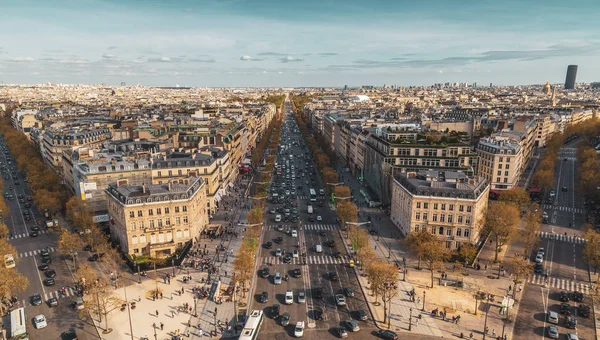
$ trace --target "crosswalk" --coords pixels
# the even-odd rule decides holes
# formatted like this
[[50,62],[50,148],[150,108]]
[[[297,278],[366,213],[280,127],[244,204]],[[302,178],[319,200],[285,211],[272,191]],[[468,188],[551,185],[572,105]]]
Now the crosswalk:
[[548,204],[544,204],[543,207],[544,210],[552,210],[561,211],[572,212],[580,214],[582,214],[584,213],[583,209],[579,208],[566,207],[562,206],[556,206]]
[[[304,200],[309,199],[309,196],[298,196],[298,199]],[[317,196],[317,200],[325,200],[326,198],[326,196]]]
[[[336,226],[332,224],[308,224],[304,225],[282,225],[283,229],[283,231],[289,231],[294,229],[299,230],[335,230]],[[269,225],[267,230],[277,230],[277,225]]]
[[[41,254],[41,250],[34,250],[30,251],[17,254],[19,258],[24,258]],[[48,247],[49,252],[55,252],[55,248],[53,247]]]
[[[60,291],[60,287],[58,290],[50,292],[43,294],[43,304],[45,304],[49,299],[53,297],[59,300],[62,298],[76,297],[78,295],[77,294],[76,290],[71,287],[65,287],[65,292],[64,296]],[[21,303],[22,308],[23,307],[31,307],[30,300],[26,299],[21,300],[17,303]]]
[[[307,264],[349,264],[349,259],[345,256],[338,258],[334,256],[326,255],[319,256],[307,256]],[[283,261],[283,257],[271,256],[267,256],[262,258],[262,263],[265,264],[269,263],[276,264],[285,264]],[[291,264],[299,265],[304,263],[302,258],[292,258]]]
[[586,242],[587,241],[583,238],[578,237],[574,236],[548,232],[538,232],[537,235],[541,238],[558,240],[559,241],[569,242],[578,244],[582,244]]
[[[568,291],[579,291],[585,294],[589,294],[591,288],[590,284],[566,279],[561,279],[553,277],[548,277],[547,282],[548,280],[547,286],[558,289]],[[536,274],[529,277],[527,281],[529,283],[539,285],[544,285],[546,280],[545,276]]]
[[[23,234],[18,234],[10,236],[9,239],[10,240],[18,239],[23,238],[29,237],[29,233],[21,233]],[[49,233],[45,230],[41,230],[37,232],[40,235]]]

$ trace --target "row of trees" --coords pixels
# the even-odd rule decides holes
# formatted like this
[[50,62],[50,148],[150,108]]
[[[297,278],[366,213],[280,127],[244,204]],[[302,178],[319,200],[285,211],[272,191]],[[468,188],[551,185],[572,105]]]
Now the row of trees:
[[[7,268],[2,264],[0,264],[0,294],[1,300],[25,292],[29,284],[28,279],[15,268]],[[16,262],[20,260],[17,255],[17,251],[15,247],[9,244],[8,240],[10,233],[8,228],[4,223],[0,223],[0,253],[2,256],[6,254],[12,254],[14,257]],[[4,315],[5,311],[4,304],[0,304],[0,314]]]
[[561,133],[554,133],[546,144],[546,150],[538,164],[532,179],[532,185],[537,188],[548,189],[555,187],[555,171],[560,149],[564,143],[564,135]]

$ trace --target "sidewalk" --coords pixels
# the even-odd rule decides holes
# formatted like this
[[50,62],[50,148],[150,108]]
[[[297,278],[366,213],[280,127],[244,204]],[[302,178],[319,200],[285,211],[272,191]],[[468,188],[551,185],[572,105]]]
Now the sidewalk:
[[[441,279],[442,270],[434,271],[434,288],[429,288],[431,284],[431,272],[426,269],[417,270],[418,260],[411,257],[407,251],[399,232],[385,213],[381,209],[359,207],[360,214],[359,221],[367,221],[371,216],[371,225],[365,228],[378,230],[378,235],[372,235],[369,243],[380,257],[391,263],[397,263],[400,267],[399,294],[391,300],[389,328],[397,332],[409,332],[409,324],[413,333],[443,337],[459,337],[462,332],[467,338],[472,332],[475,339],[482,339],[486,312],[487,316],[488,338],[494,330],[497,336],[501,336],[504,324],[500,312],[502,300],[507,293],[507,288],[512,285],[508,276],[498,278],[498,265],[487,265],[481,263],[481,270],[456,268],[452,264],[446,263],[443,273],[447,276],[445,281]],[[370,309],[379,328],[387,329],[389,324],[383,324],[384,315],[383,304],[375,305],[374,296],[370,295],[368,279],[362,275],[361,269],[355,266],[355,271],[362,287]],[[485,303],[477,303],[477,315],[475,315],[475,294],[480,291],[495,295],[495,302]],[[350,185],[356,198],[361,184],[348,173],[343,173],[341,179]],[[430,315],[433,309],[446,312],[446,320]],[[507,323],[504,330],[508,340],[511,338],[513,323]],[[416,294],[416,301],[411,301],[409,293],[414,287]],[[406,261],[406,276],[402,273],[404,257]],[[452,321],[452,317],[460,316],[460,321],[456,323]],[[511,308],[509,314],[514,316],[516,308]],[[344,244],[349,249],[348,240]]]

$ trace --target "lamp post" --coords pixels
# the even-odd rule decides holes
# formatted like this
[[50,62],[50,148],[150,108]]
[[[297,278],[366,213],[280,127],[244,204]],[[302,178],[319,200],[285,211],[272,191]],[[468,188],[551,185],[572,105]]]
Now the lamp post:
[[197,317],[197,298],[195,293],[193,297],[194,303],[194,317]]
[[134,262],[135,266],[136,266],[138,277],[138,284],[141,284],[141,277],[139,268],[139,264],[135,261]]
[[134,336],[132,327],[131,316],[130,308],[128,299],[127,298],[126,285],[124,285],[124,292],[125,300],[127,307],[129,320],[129,324],[130,330],[131,340],[134,340]]
[[409,325],[409,329],[407,330],[412,331],[412,307],[408,310],[410,310]]
[[217,311],[218,311],[217,307],[215,307],[214,312],[214,320],[215,330],[215,334],[217,334]]
[[484,324],[484,329],[483,340],[487,339],[486,338],[487,333],[488,329],[487,328],[487,324],[488,314],[490,306],[489,304],[490,300],[489,299],[489,295],[487,301],[487,306],[485,319]]
[[423,302],[422,311],[425,311],[425,303],[426,295],[426,291],[423,291]]
[[403,277],[402,281],[407,281],[405,280],[406,276],[406,269],[407,271],[406,266],[406,264],[404,263]]
[[175,278],[175,269],[174,258],[172,258],[173,275],[173,278]]

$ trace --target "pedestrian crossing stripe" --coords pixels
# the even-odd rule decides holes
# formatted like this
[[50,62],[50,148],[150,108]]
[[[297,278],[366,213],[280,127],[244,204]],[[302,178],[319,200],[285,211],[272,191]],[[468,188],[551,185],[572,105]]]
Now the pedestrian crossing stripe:
[[572,212],[580,214],[582,214],[584,213],[583,209],[579,208],[566,207],[562,206],[557,206],[548,204],[544,204],[543,207],[544,210],[550,210],[563,211]]
[[[32,250],[34,251],[30,251],[17,254],[19,258],[23,258],[32,256],[39,255],[41,254],[41,250]],[[54,252],[55,250],[56,249],[52,247],[48,247],[49,252]]]
[[[282,225],[283,229],[283,231],[288,231],[296,229],[297,230],[335,230],[337,226],[330,224],[303,224],[299,225]],[[277,230],[278,225],[269,225],[267,230]]]
[[[21,234],[13,235],[9,237],[9,240],[11,240],[23,238],[29,237],[29,233],[23,233]],[[38,230],[38,234],[47,234],[48,232],[44,230],[40,230],[39,232]]]
[[[301,200],[309,199],[309,196],[298,196],[298,199],[303,199]],[[317,196],[317,200],[325,200],[326,198],[326,196]]]
[[[306,256],[307,264],[348,264],[350,259],[345,256],[338,258],[334,256],[323,255],[321,256]],[[283,260],[283,256],[279,257],[275,256],[267,256],[262,258],[262,263],[267,264],[269,263],[274,264],[286,264]],[[301,265],[305,261],[301,258],[293,258],[289,264]]]
[[[591,287],[590,283],[580,282],[576,281],[567,279],[561,279],[553,277],[548,277],[547,282],[548,287],[556,288],[561,290],[570,291],[579,291],[585,294],[589,294]],[[527,281],[529,283],[539,285],[546,285],[546,279],[544,275],[537,275],[537,274],[529,277]]]
[[554,239],[559,241],[572,242],[570,243],[582,244],[586,242],[587,241],[583,238],[577,237],[571,235],[567,235],[555,233],[545,232],[538,232],[535,234],[542,238],[550,239]]
[[[65,287],[65,293],[64,295],[58,290],[52,292],[48,292],[43,295],[43,303],[47,303],[48,300],[53,297],[57,299],[72,297],[77,296],[77,294],[76,290],[70,287]],[[30,304],[30,300],[24,299],[23,300],[16,302],[18,303],[20,302],[22,307],[27,307],[31,306]]]

